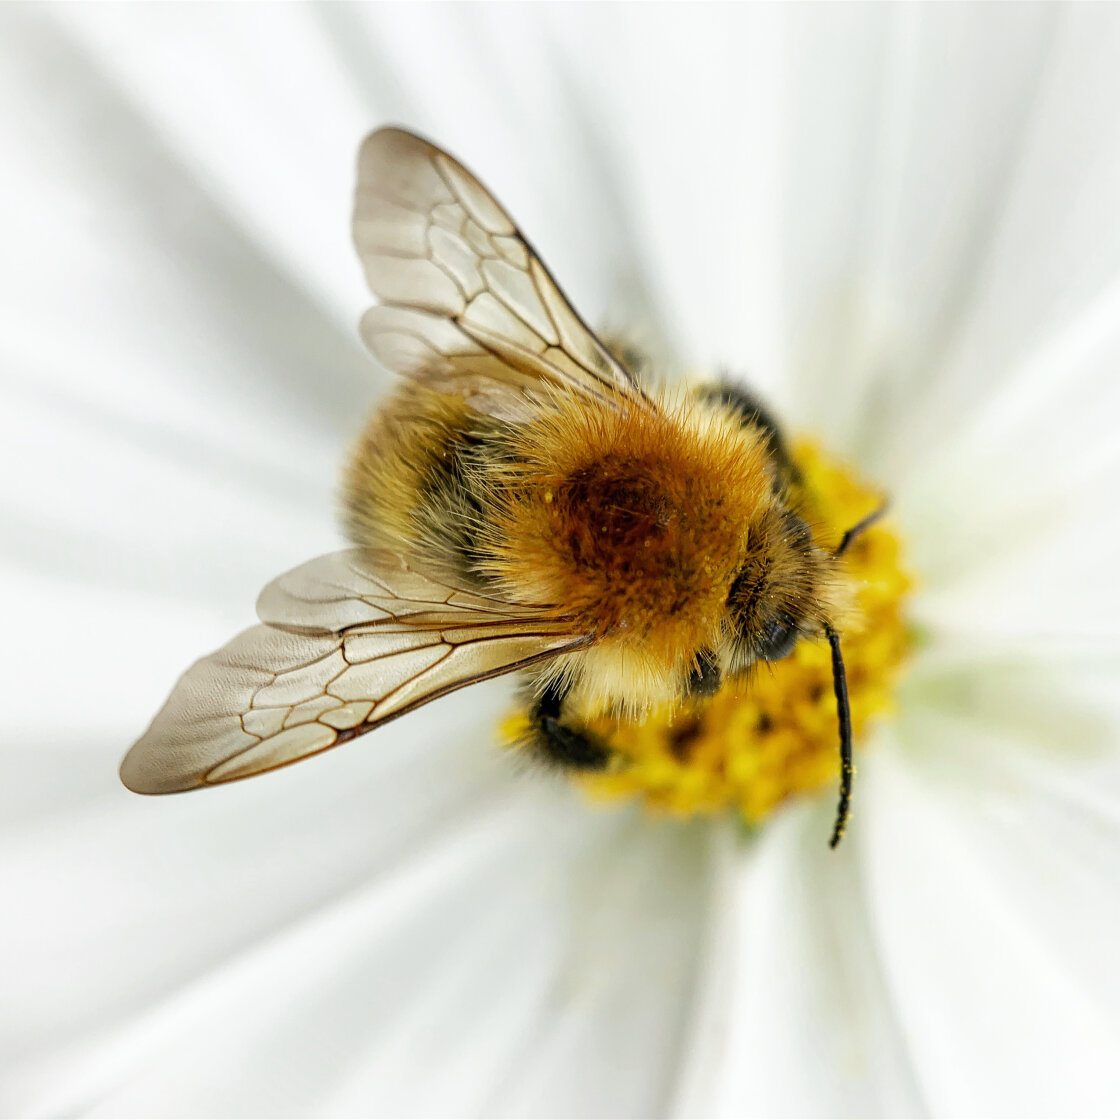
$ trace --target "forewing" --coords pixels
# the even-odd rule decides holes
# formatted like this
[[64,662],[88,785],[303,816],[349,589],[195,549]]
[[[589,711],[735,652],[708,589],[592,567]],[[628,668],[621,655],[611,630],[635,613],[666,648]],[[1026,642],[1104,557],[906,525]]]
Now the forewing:
[[475,177],[445,152],[409,132],[389,127],[370,134],[361,148],[353,234],[371,290],[382,302],[363,316],[361,333],[375,355],[385,366],[438,390],[463,396],[473,408],[504,419],[525,420],[549,399],[549,391],[573,392],[609,403],[628,401],[650,407],[631,377],[585,325],[507,214]]
[[121,765],[122,782],[139,793],[167,793],[227,782],[270,770],[326,750],[458,688],[522,668],[586,644],[567,622],[545,611],[511,608],[421,575],[388,554],[354,550],[310,562],[267,587],[259,604],[262,616],[278,623],[254,626],[188,669],[144,736],[132,747]]
[[334,633],[363,624],[381,627],[454,624],[468,611],[475,621],[497,624],[509,619],[534,615],[553,617],[548,613],[466,590],[453,581],[418,570],[386,550],[354,548],[316,558],[277,578],[264,589],[257,602],[258,618],[270,626],[311,633]]

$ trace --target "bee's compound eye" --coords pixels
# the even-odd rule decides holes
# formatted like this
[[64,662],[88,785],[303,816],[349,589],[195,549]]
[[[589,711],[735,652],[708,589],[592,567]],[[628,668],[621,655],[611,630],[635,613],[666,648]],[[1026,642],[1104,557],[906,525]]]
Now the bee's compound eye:
[[795,621],[789,615],[782,613],[766,622],[756,646],[756,655],[760,660],[775,661],[783,659],[791,653],[799,637],[799,630]]

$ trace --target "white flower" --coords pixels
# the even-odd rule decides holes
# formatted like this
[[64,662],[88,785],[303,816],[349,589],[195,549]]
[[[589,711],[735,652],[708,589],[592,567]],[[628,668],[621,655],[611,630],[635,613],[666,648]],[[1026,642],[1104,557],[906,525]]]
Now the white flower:
[[[6,721],[2,759],[0,1101],[5,1112],[78,1115],[1114,1114],[1120,1106],[1120,743],[1120,595],[1117,591],[1120,373],[1120,9],[1100,6],[566,7],[82,6],[0,11],[0,354]],[[694,368],[733,368],[770,396],[793,428],[814,428],[890,489],[922,587],[916,610],[929,638],[859,774],[854,825],[838,853],[825,848],[833,798],[784,810],[748,845],[721,822],[669,826],[630,810],[594,809],[567,787],[516,774],[491,741],[509,691],[499,684],[457,695],[317,762],[196,797],[142,800],[119,787],[115,765],[185,665],[247,622],[257,589],[274,574],[337,545],[332,496],[343,449],[386,379],[361,352],[354,324],[366,298],[347,232],[356,145],[370,127],[390,120],[420,128],[482,172],[591,320],[656,322]]]

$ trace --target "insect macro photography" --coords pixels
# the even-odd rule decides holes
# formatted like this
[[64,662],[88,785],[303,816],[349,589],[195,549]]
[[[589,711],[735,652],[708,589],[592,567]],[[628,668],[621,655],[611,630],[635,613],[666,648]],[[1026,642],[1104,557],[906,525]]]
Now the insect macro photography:
[[0,8],[4,313],[0,314],[7,712],[2,758],[0,1115],[556,1117],[1115,1116],[1120,1104],[1120,632],[1117,409],[1120,405],[1120,8],[1114,5],[92,4]]

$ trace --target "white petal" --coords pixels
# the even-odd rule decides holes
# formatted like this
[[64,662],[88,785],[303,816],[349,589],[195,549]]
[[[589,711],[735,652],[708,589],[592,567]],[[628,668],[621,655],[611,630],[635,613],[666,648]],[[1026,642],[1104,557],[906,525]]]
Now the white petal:
[[999,9],[1011,23],[1030,17],[1055,20],[1037,67],[1034,88],[1024,89],[1017,102],[1023,111],[1011,133],[999,192],[992,196],[990,210],[974,241],[973,267],[958,286],[955,313],[943,334],[936,367],[928,349],[908,380],[916,389],[891,427],[890,453],[883,460],[891,474],[920,463],[913,452],[933,447],[997,391],[1010,384],[1035,351],[1075,328],[1082,314],[1115,282],[1120,266],[1120,234],[1113,216],[1120,185],[1120,146],[1117,142],[1114,109],[1120,90],[1115,58],[1120,44],[1120,13],[1109,7]]
[[[1102,498],[1120,485],[1120,450],[1113,421],[1120,404],[1120,276],[1101,296],[1022,364],[1006,386],[973,415],[965,415],[928,458],[894,493],[896,507],[906,524],[907,544],[926,581],[940,590],[1006,564],[1013,568],[1020,552],[1061,536],[1084,563],[1102,558],[1109,572],[1120,546],[1115,520]],[[1062,565],[1066,580],[1042,582],[1036,589],[1044,594],[1084,582]]]
[[[862,832],[858,815],[843,846],[834,853],[827,846],[830,806],[819,804],[793,808],[769,824],[743,863],[730,904],[735,932],[726,950],[719,1059],[707,1061],[707,1085],[698,1077],[677,1111],[682,1115],[757,1116],[907,1115],[923,1111],[922,1096],[913,1079],[895,1012],[870,945],[857,850]],[[867,794],[861,781],[858,793],[861,812]]]
[[1020,751],[1035,743],[1057,757],[1072,757],[1084,764],[1089,757],[1107,759],[1120,738],[1120,656],[1051,657],[1048,652],[1022,647],[1015,653],[996,656],[981,646],[970,656],[961,646],[943,653],[933,648],[919,656],[904,678],[899,698],[902,714],[931,712],[972,718],[982,727],[1002,730],[1018,738]]
[[[895,465],[904,517],[932,511],[926,541],[964,539],[967,564],[921,545],[940,637],[976,654],[978,631],[1019,649],[1114,640],[1114,538],[1094,521],[1116,461],[1109,442],[1117,275],[1116,15],[1107,8],[690,9],[84,8],[3,12],[0,123],[22,155],[0,177],[6,215],[2,401],[7,617],[23,640],[8,680],[6,774],[15,775],[0,870],[20,913],[0,930],[6,959],[21,962],[5,989],[4,1078],[13,1111],[634,1113],[697,1112],[704,1087],[723,1112],[1093,1109],[1114,1087],[1094,1075],[1114,1036],[1114,767],[1083,779],[1030,762],[981,775],[968,752],[993,745],[941,724],[927,746],[984,787],[970,802],[959,777],[943,780],[873,757],[862,769],[856,825],[838,857],[824,850],[825,808],[796,812],[760,843],[734,892],[710,836],[573,811],[564,795],[516,793],[474,753],[422,747],[488,711],[449,700],[329,759],[201,799],[138,803],[116,788],[113,768],[145,695],[274,570],[321,550],[337,446],[366,405],[369,371],[350,324],[364,298],[346,232],[356,138],[389,115],[421,126],[462,154],[507,201],[587,314],[597,318],[636,271],[648,275],[643,307],[671,309],[693,359],[725,363],[774,389],[796,368],[801,411],[854,445],[873,428],[867,461]],[[1039,699],[1004,697],[1023,723],[1067,714]],[[937,688],[928,659],[909,696],[932,704]],[[62,657],[72,692],[60,701],[50,667]],[[1066,516],[1066,537],[1032,533]],[[965,757],[935,750],[951,734]]]
[[347,213],[352,190],[354,137],[366,129],[368,118],[316,29],[312,8],[298,5],[285,9],[195,9],[132,11],[102,7],[58,10],[53,16],[99,70],[105,73],[136,112],[149,122],[193,177],[221,198],[237,226],[279,267],[300,280],[313,300],[347,326],[353,322],[361,302],[350,281],[354,274],[346,223],[337,218]]
[[1062,796],[993,765],[991,741],[961,723],[931,723],[922,741],[908,743],[916,753],[878,752],[863,769],[864,844],[876,944],[922,1095],[934,1115],[1112,1115],[1120,1095],[1120,1019],[1117,1015],[1114,930],[1120,911],[1114,872],[1120,839],[1114,803],[1110,820],[1085,814],[1089,804],[1062,804]]
[[[22,900],[18,920],[0,927],[3,951],[24,964],[6,980],[2,1083],[10,1084],[16,1071],[42,1062],[55,1069],[70,1048],[85,1049],[108,1028],[134,1020],[255,944],[380,876],[415,850],[510,789],[509,761],[492,749],[486,729],[507,701],[508,689],[483,687],[468,698],[448,697],[396,726],[391,734],[371,735],[323,757],[259,781],[180,798],[141,799],[122,791],[114,775],[121,744],[104,743],[96,751],[102,766],[82,805],[9,831],[0,854],[0,878],[7,893]],[[477,729],[465,745],[449,724]],[[41,750],[53,763],[65,765],[65,751]],[[50,1080],[28,1086],[41,1095]]]
[[482,1114],[515,1117],[660,1115],[674,1087],[697,968],[697,952],[710,882],[708,868],[714,837],[707,825],[683,825],[625,815],[620,826],[597,841],[578,880],[571,881],[560,908],[552,910],[545,919],[565,931],[566,941],[554,958],[550,989],[536,1007],[533,1023],[516,1052],[508,1055],[504,1076],[481,1110]]
[[[52,30],[48,20],[23,18],[11,8],[5,15],[0,121],[22,154],[0,183],[6,216],[6,269],[0,276],[0,289],[9,311],[0,338],[26,379],[97,415],[115,417],[151,440],[162,427],[165,436],[212,419],[224,445],[266,447],[272,424],[297,418],[302,426],[287,433],[302,446],[313,435],[339,434],[338,386],[347,386],[350,409],[366,398],[373,366],[361,356],[353,324],[324,321],[320,308],[303,289],[299,270],[284,274],[235,219],[224,196],[208,194],[184,158],[168,148],[164,134],[143,116],[144,108],[121,93],[112,70],[100,70],[79,46]],[[235,163],[264,197],[270,185],[247,157]],[[349,179],[354,154],[349,150],[337,173]],[[344,219],[334,240],[349,253]],[[300,227],[296,212],[288,212],[288,225]],[[336,202],[345,217],[348,200]]]
[[1120,588],[1114,576],[1120,553],[1120,527],[1094,495],[1071,495],[1059,520],[993,546],[983,561],[952,579],[945,578],[917,596],[913,614],[938,642],[1036,650],[1043,654],[1070,649],[1115,656],[1120,629]]
[[775,217],[780,204],[785,98],[785,21],[777,8],[753,5],[685,8],[662,5],[639,9],[588,6],[553,14],[552,26],[603,143],[602,150],[627,194],[626,207],[641,235],[655,307],[664,309],[691,369],[715,372],[728,365],[769,389],[779,384],[783,365],[779,275],[782,227]]
[[680,1006],[692,974],[690,885],[701,878],[702,834],[682,845],[676,831],[611,813],[590,819],[569,793],[527,786],[479,811],[447,822],[441,834],[394,867],[381,862],[271,938],[253,943],[198,983],[187,986],[121,1031],[77,1045],[59,1061],[33,1060],[14,1079],[16,1108],[66,1112],[95,1100],[97,1115],[302,1113],[360,1115],[584,1114],[610,1103],[612,1113],[641,1116],[659,1110],[664,1078],[650,1078],[649,1063],[670,1071],[679,1042]]
[[854,449],[870,464],[937,372],[937,358],[956,330],[1015,164],[1053,32],[1054,12],[1041,6],[968,8],[905,6],[838,6],[824,19],[806,14],[796,65],[797,113],[789,128],[796,140],[786,203],[790,331],[798,378],[797,415],[850,453]]

